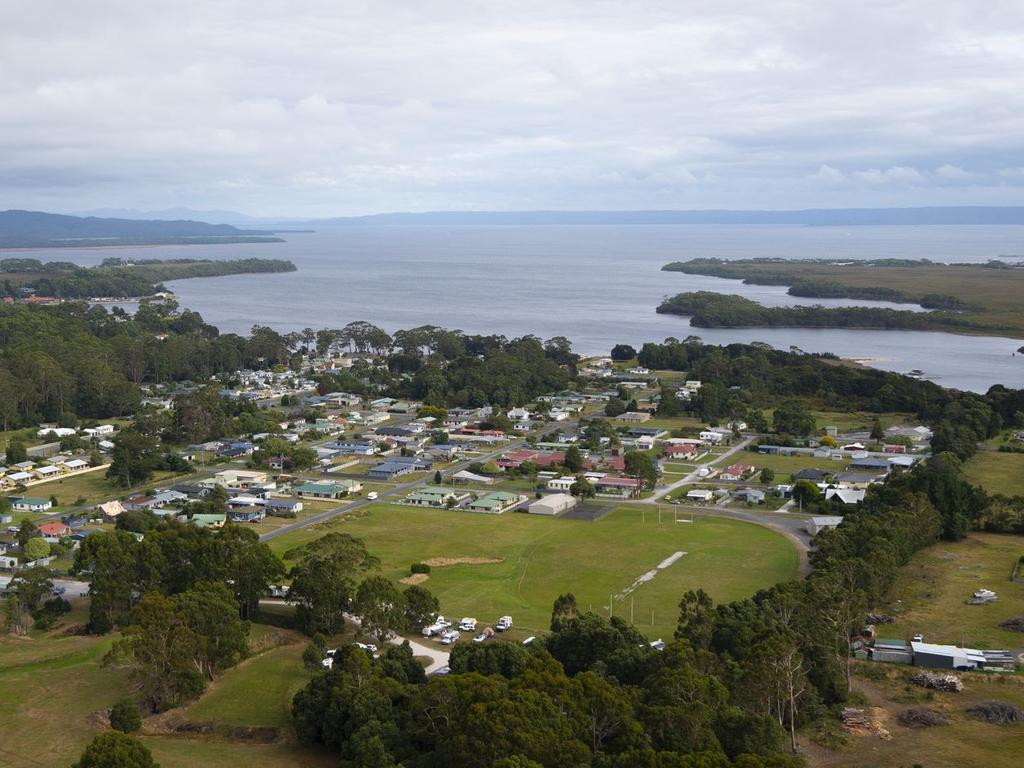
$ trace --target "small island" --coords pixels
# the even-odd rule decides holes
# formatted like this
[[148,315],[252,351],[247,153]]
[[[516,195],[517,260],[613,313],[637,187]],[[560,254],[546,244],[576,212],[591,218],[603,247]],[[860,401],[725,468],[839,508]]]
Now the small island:
[[85,267],[68,262],[44,262],[29,258],[10,258],[0,260],[0,297],[5,301],[44,301],[114,299],[127,299],[148,297],[164,291],[163,281],[203,277],[258,273],[279,273],[296,271],[296,266],[289,260],[251,258],[230,260],[177,259],[169,260],[130,260],[110,257],[97,266]]
[[1024,267],[995,260],[984,264],[942,264],[925,260],[885,259],[868,260],[808,259],[742,259],[738,260],[698,259],[667,264],[662,270],[740,280],[751,285],[787,285],[789,295],[811,298],[836,298],[914,304],[933,311],[919,312],[878,307],[765,307],[748,299],[709,292],[683,293],[664,301],[657,311],[661,313],[693,315],[693,325],[701,327],[799,326],[804,327],[880,328],[944,331],[971,334],[1002,334],[1024,338]]

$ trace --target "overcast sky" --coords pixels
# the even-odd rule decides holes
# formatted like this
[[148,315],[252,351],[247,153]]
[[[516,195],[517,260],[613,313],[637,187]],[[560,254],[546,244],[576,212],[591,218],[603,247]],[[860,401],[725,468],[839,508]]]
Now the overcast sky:
[[88,0],[0,1],[0,207],[77,211],[100,207],[233,209],[256,215],[323,216],[400,210],[527,209],[778,208],[947,204],[1021,204],[1024,187],[1024,1],[666,0],[434,0],[275,0]]

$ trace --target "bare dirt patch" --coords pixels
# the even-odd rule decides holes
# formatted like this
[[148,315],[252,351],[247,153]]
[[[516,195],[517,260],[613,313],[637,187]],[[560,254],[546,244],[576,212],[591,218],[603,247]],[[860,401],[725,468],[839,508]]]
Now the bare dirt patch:
[[416,585],[424,583],[429,579],[429,575],[424,573],[416,573],[398,580],[401,584],[412,585]]
[[440,567],[458,565],[472,565],[495,564],[503,562],[505,558],[485,558],[463,557],[448,558],[444,557],[437,557],[421,561],[432,567]]

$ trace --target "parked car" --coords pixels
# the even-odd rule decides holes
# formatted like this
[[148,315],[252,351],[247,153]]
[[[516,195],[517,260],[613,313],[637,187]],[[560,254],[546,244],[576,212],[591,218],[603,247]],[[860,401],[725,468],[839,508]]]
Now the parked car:
[[434,674],[438,676],[445,676],[449,675],[451,671],[449,666],[443,666],[437,670]]
[[460,633],[456,630],[448,630],[441,636],[440,641],[443,644],[448,645],[452,644],[457,641],[460,637]]
[[374,491],[370,491],[372,492],[368,492],[366,498],[369,500],[377,500],[378,498],[378,492]]
[[497,623],[495,628],[499,631],[504,631],[512,628],[513,624],[513,620],[511,616],[507,615],[501,617]]
[[459,623],[459,631],[474,632],[476,628],[477,620],[471,617],[463,617]]
[[372,644],[366,644],[358,642],[353,643],[355,646],[372,654],[377,653],[378,649],[376,645]]
[[913,635],[912,640],[914,642],[923,642],[924,638],[923,634],[919,633]]
[[445,630],[451,628],[451,622],[445,619],[444,616],[438,616],[434,623],[422,629],[422,635],[425,637],[431,637],[440,634]]

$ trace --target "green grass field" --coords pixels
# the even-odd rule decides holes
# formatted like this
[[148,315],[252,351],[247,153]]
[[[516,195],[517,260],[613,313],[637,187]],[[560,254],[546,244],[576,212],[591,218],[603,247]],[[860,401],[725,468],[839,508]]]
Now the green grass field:
[[968,478],[990,492],[1011,495],[1024,495],[1024,454],[990,451],[979,451],[966,463],[965,470]]
[[[597,522],[582,522],[512,513],[496,516],[379,504],[358,516],[336,518],[328,524],[303,529],[273,540],[270,545],[279,553],[335,529],[364,539],[370,551],[381,558],[383,575],[396,579],[407,575],[411,563],[432,558],[497,559],[499,563],[435,567],[426,584],[440,599],[445,615],[473,615],[486,624],[507,613],[514,615],[517,628],[532,632],[547,631],[553,599],[563,592],[573,592],[581,606],[606,615],[610,596],[624,592],[635,580],[678,550],[688,554],[632,593],[634,622],[652,638],[672,634],[678,601],[685,590],[703,586],[716,600],[727,601],[750,595],[758,589],[797,576],[798,554],[791,542],[764,527],[720,518],[700,518],[693,524],[670,523],[657,524],[657,509],[622,505]],[[630,597],[615,600],[614,614],[629,616]]]
[[[928,642],[961,644],[983,649],[1004,648],[1024,648],[1024,635],[999,628],[998,624],[1007,618],[1024,615],[1024,585],[1009,581],[1014,562],[1024,553],[1024,536],[974,533],[961,542],[942,542],[918,553],[902,571],[884,610],[897,616],[898,624],[880,626],[878,632],[885,637],[908,639],[915,633],[922,632]],[[968,605],[964,602],[979,588],[988,588],[998,593],[998,602],[986,605]]]

